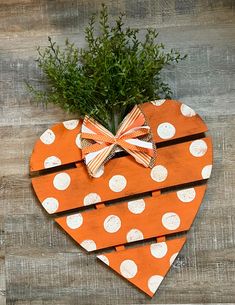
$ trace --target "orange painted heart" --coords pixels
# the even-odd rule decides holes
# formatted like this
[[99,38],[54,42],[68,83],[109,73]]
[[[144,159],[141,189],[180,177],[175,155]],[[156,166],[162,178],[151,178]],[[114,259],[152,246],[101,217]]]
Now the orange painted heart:
[[[157,155],[154,166],[150,168],[137,163],[131,155],[121,155],[113,158],[96,172],[95,177],[90,176],[82,159],[81,148],[81,132],[82,120],[72,120],[57,124],[44,132],[36,143],[31,157],[30,166],[31,172],[36,172],[32,182],[33,187],[38,198],[42,205],[49,214],[64,212],[62,216],[58,214],[54,215],[54,220],[81,246],[88,251],[93,251],[113,247],[113,251],[101,254],[97,256],[100,260],[147,294],[153,296],[177,255],[185,242],[186,237],[175,237],[174,233],[184,232],[189,230],[199,208],[206,190],[206,182],[210,175],[212,166],[212,145],[210,137],[204,136],[207,128],[203,121],[190,107],[173,100],[158,100],[140,105],[140,107],[152,131],[152,136],[157,148]],[[149,239],[145,245],[141,245],[138,241]],[[84,210],[84,207],[91,205],[95,208]],[[130,247],[125,246],[132,242]]]

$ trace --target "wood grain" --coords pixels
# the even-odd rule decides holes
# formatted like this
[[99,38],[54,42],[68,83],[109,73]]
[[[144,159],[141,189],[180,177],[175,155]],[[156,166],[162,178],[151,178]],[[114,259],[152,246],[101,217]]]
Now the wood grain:
[[[188,0],[141,0],[72,1],[40,0],[1,0],[0,5],[0,135],[1,142],[0,157],[1,176],[0,181],[0,304],[21,305],[91,305],[139,304],[196,303],[235,303],[235,209],[234,205],[235,187],[235,150],[234,146],[235,130],[235,0]],[[164,71],[163,76],[170,84],[173,90],[173,97],[182,101],[192,107],[205,119],[213,139],[214,147],[214,168],[202,206],[192,228],[188,234],[188,240],[176,262],[161,286],[155,297],[151,300],[98,263],[94,254],[87,255],[49,218],[39,205],[30,184],[29,171],[29,157],[35,141],[48,126],[71,117],[55,107],[50,106],[46,109],[41,106],[30,102],[30,98],[25,89],[24,81],[29,80],[38,85],[40,72],[33,61],[36,56],[35,47],[39,45],[47,45],[47,36],[50,35],[61,44],[67,36],[78,45],[84,45],[83,30],[90,14],[98,9],[101,2],[105,2],[114,17],[120,11],[126,11],[128,24],[141,28],[154,27],[160,31],[159,39],[170,48],[175,47],[188,55],[188,59],[175,67],[170,67]]]

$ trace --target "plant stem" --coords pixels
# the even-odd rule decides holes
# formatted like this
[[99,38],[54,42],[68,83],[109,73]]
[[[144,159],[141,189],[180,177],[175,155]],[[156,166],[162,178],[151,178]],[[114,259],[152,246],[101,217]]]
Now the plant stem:
[[112,117],[111,121],[109,125],[112,133],[115,134],[116,134],[118,127],[120,123],[121,118],[121,114],[119,110],[115,108],[114,109],[112,113]]
[[116,134],[119,125],[120,115],[120,113],[116,112],[114,114],[114,124],[115,132]]

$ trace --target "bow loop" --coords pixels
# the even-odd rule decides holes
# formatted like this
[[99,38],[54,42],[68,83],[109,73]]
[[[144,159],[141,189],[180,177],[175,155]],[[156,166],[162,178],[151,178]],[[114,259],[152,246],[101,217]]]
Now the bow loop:
[[82,156],[84,159],[90,175],[94,176],[99,168],[103,164],[115,154],[120,148],[132,155],[137,162],[140,163],[146,167],[150,167],[154,164],[156,152],[155,145],[153,141],[151,131],[149,126],[147,126],[145,118],[138,106],[135,106],[129,114],[123,120],[115,136],[103,126],[92,118],[85,116],[83,122],[81,131],[82,151]]

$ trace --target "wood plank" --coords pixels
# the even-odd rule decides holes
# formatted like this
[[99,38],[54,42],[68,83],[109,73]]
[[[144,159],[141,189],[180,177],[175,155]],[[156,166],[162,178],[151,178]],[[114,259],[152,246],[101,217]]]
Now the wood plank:
[[37,171],[42,169],[54,167],[58,167],[65,164],[74,163],[82,160],[81,149],[81,141],[80,136],[82,120],[72,120],[54,125],[45,131],[40,137],[35,144],[30,161],[30,171]]
[[[145,103],[140,106],[151,129],[153,140],[156,144],[165,142],[168,140],[174,140],[189,136],[206,132],[208,129],[200,117],[196,114],[194,110],[187,106],[177,101],[171,100],[159,100]],[[81,151],[81,130],[82,120],[71,120],[51,126],[42,134],[35,144],[30,161],[30,171],[38,171],[46,168],[58,167],[65,164],[77,162],[82,160]]]
[[0,215],[0,305],[5,305],[6,303],[6,276],[5,257],[6,252],[5,249],[5,238],[4,229],[5,227],[4,216],[2,212]]
[[[102,1],[107,3],[113,15],[120,11],[126,11],[128,24],[142,29],[151,26],[159,30],[159,40],[165,43],[168,48],[175,48],[188,55],[188,59],[176,66],[165,69],[162,74],[173,90],[173,97],[182,101],[198,112],[206,122],[213,140],[215,165],[202,206],[188,236],[187,242],[152,301],[95,261],[94,255],[87,255],[58,228],[43,210],[30,187],[29,168],[29,159],[34,143],[45,130],[54,123],[77,117],[66,114],[58,108],[53,106],[44,107],[31,102],[25,87],[24,80],[29,80],[39,87],[40,72],[34,61],[36,55],[35,46],[40,45],[47,46],[47,35],[51,36],[62,45],[67,36],[79,46],[84,46],[83,29],[89,14],[97,9],[101,1],[64,1],[31,1],[5,0],[0,2],[0,37],[1,47],[0,76],[0,136],[1,140],[0,161],[1,172],[0,185],[0,198],[1,214],[4,220],[2,234],[6,243],[4,267],[6,268],[6,297],[8,305],[78,305],[157,304],[213,304],[217,305],[234,304],[235,296],[235,285],[234,252],[235,242],[234,204],[235,176],[234,163],[235,159],[234,146],[235,117],[234,96],[235,75],[234,70],[235,25],[234,0],[212,1],[199,0],[195,1],[148,1]],[[4,289],[0,294],[5,305]]]
[[120,245],[150,238],[157,237],[189,230],[192,223],[201,204],[207,187],[204,185],[164,194],[154,197],[150,197],[104,207],[96,210],[92,210],[79,213],[75,213],[65,216],[55,218],[55,221],[82,247],[88,251],[92,251],[113,246]]
[[155,294],[160,285],[179,253],[187,238],[183,237],[165,241],[166,242],[152,243],[150,245],[142,246],[137,246],[134,248],[108,253],[104,255],[99,255],[98,258],[124,278],[151,297]]
[[[104,172],[99,178],[91,178],[88,173],[85,165],[81,163],[77,168],[34,178],[32,180],[33,187],[38,198],[46,210],[51,214],[75,208],[91,205],[97,203],[143,193],[181,184],[188,183],[204,179],[210,172],[212,161],[212,144],[210,138],[204,138],[202,139],[169,146],[158,149],[158,154],[156,160],[155,165],[152,169],[144,167],[133,160],[131,156],[127,156],[113,159],[106,164]],[[141,177],[141,184],[140,182],[132,177]],[[203,170],[206,174],[204,177]],[[191,154],[195,152],[195,156]]]
[[[172,100],[161,100],[159,101],[153,101],[149,103],[145,103],[140,106],[144,113],[153,134],[153,138],[156,144],[163,143],[168,140],[174,140],[182,138],[187,136],[191,136],[208,131],[207,127],[201,118],[193,109],[178,101]],[[166,123],[172,125],[175,129],[175,134],[166,133],[165,135],[162,129],[164,127]]]

